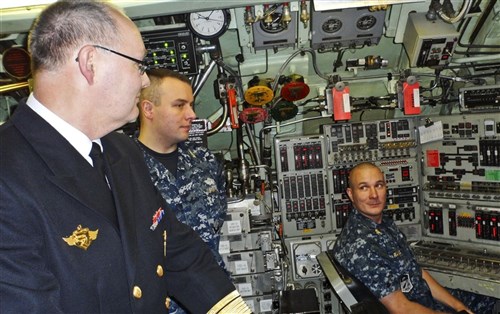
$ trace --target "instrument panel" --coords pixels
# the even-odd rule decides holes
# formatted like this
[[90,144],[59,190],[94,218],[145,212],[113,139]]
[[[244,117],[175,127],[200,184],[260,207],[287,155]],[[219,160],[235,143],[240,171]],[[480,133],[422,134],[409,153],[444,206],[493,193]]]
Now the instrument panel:
[[[500,123],[489,114],[477,113],[464,115],[436,116],[424,119],[418,117],[328,124],[322,126],[320,135],[308,136],[277,136],[275,140],[275,152],[279,194],[279,210],[284,239],[289,249],[292,260],[292,278],[298,282],[324,279],[324,274],[317,267],[316,256],[334,243],[336,234],[340,233],[351,208],[346,192],[349,170],[358,163],[368,161],[380,167],[384,174],[387,184],[387,204],[383,214],[391,217],[412,243],[416,256],[422,264],[437,276],[452,276],[448,286],[493,295],[483,287],[488,282],[494,291],[498,291],[500,284],[498,280],[498,246],[500,226]],[[442,127],[442,135],[432,139],[425,138],[426,129],[434,124]],[[462,273],[457,273],[457,266]],[[469,287],[462,282],[469,282]],[[438,247],[445,246],[446,250]]]
[[498,203],[500,199],[500,135],[497,131],[497,122],[489,115],[484,113],[439,117],[442,124],[443,140],[426,143],[421,146],[422,162],[422,177],[424,216],[425,221],[424,228],[426,235],[442,239],[450,239],[485,244],[491,244],[500,241],[498,234],[499,229],[500,207]]
[[158,28],[146,29],[141,30],[141,34],[146,48],[148,52],[145,59],[146,64],[152,69],[159,68],[164,68],[176,71],[186,75],[190,75],[197,74],[198,70],[198,64],[193,35],[187,28],[172,28],[167,26]]

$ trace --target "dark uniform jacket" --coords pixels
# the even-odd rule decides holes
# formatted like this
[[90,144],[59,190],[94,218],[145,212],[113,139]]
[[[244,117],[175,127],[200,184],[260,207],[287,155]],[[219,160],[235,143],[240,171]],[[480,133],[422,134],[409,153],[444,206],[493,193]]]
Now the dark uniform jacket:
[[[416,302],[426,307],[445,312],[454,311],[433,298],[430,289],[422,275],[422,269],[418,264],[405,235],[398,229],[392,218],[384,216],[382,222],[378,224],[363,215],[353,207],[348,220],[336,242],[333,250],[336,260],[358,279],[364,283],[378,298],[382,298],[397,290],[401,290],[410,301]],[[491,313],[497,299],[457,289],[447,289],[450,293],[465,304],[475,313]]]
[[398,290],[402,291],[409,300],[417,302],[427,307],[432,308],[434,304],[430,289],[422,275],[422,271],[407,243],[405,235],[399,230],[392,219],[385,216],[379,225],[363,215],[357,210],[353,208],[345,225],[333,248],[334,255],[337,261],[366,286],[380,299]]
[[[169,171],[164,163],[157,158],[159,154],[152,151],[135,139],[144,154],[144,158],[149,169],[151,179],[165,200],[168,205],[172,209],[179,221],[191,227],[210,248],[218,264],[225,269],[225,265],[219,251],[220,235],[219,231],[224,221],[227,210],[225,179],[223,175],[223,166],[208,149],[195,143],[185,142],[179,143],[177,147],[177,177]],[[169,313],[181,314],[186,312],[173,301]]]
[[[160,313],[167,312],[168,294],[177,299],[193,313],[205,313],[219,300],[234,290],[234,286],[214,260],[209,249],[190,228],[178,222],[152,184],[142,154],[135,144],[125,135],[112,133],[101,139],[110,170],[107,175],[113,191],[113,200],[92,167],[57,131],[25,104],[21,104],[9,121],[0,127],[0,313],[98,313]],[[115,204],[119,227],[104,215],[110,200]]]

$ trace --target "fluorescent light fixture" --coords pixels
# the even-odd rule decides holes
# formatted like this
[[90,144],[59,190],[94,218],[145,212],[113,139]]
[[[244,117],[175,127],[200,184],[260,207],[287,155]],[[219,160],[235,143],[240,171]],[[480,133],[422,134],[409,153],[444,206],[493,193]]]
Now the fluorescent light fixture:
[[58,1],[56,0],[9,0],[5,1],[0,2],[0,9],[8,9],[13,8],[28,7],[46,5]]

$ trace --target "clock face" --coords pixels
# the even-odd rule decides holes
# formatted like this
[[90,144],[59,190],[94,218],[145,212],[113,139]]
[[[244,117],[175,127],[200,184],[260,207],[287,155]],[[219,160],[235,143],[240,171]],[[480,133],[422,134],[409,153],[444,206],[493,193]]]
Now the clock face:
[[197,36],[203,39],[212,39],[221,36],[226,30],[229,24],[230,17],[228,11],[224,10],[211,10],[213,11],[195,12],[189,14],[188,22],[191,29]]

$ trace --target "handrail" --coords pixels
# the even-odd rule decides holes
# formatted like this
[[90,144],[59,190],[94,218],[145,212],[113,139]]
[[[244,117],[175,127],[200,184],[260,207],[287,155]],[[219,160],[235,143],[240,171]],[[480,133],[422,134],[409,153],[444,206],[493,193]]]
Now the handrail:
[[16,83],[5,85],[0,86],[0,94],[24,88],[29,87],[29,82],[19,82],[21,83]]

